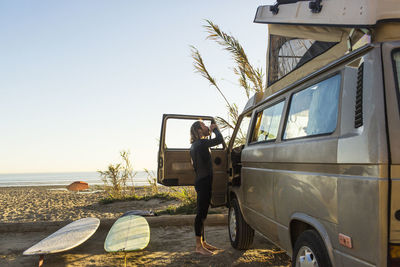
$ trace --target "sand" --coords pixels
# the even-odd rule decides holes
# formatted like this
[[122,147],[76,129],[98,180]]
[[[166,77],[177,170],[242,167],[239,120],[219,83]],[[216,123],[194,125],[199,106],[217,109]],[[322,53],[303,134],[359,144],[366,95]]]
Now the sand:
[[[178,201],[162,201],[158,200],[119,202],[108,204],[99,204],[99,200],[106,196],[104,192],[84,193],[74,193],[51,187],[12,187],[8,188],[0,188],[0,205],[2,209],[0,216],[0,257],[0,266],[36,266],[38,256],[23,256],[22,252],[70,221],[85,217],[99,217],[103,222],[96,233],[85,243],[69,251],[45,256],[45,266],[124,266],[124,253],[105,253],[104,248],[104,241],[113,221],[126,211],[134,209],[159,210],[163,209],[170,205],[178,205]],[[142,251],[127,253],[127,266],[271,266],[290,266],[290,260],[286,253],[257,234],[251,250],[239,251],[231,247],[228,234],[227,226],[206,226],[206,235],[209,242],[221,248],[216,254],[210,257],[199,255],[193,252],[194,248],[194,234],[192,225],[177,226],[171,225],[172,217],[166,216],[165,222],[151,227],[151,239],[148,247]],[[226,209],[219,208],[218,213],[226,213]],[[139,189],[139,194],[143,194],[145,189]],[[166,188],[161,190],[170,190]],[[4,225],[8,225],[7,229]]]
[[[246,251],[235,250],[230,245],[226,226],[220,226],[206,227],[207,240],[221,249],[214,255],[210,257],[199,255],[194,252],[193,228],[189,226],[176,227],[172,226],[151,228],[151,240],[147,248],[142,251],[127,253],[127,266],[233,266],[290,266],[290,261],[285,252],[276,247],[257,234],[253,244],[253,248]],[[45,256],[44,261],[44,266],[124,266],[124,253],[106,253],[103,248],[108,228],[100,227],[98,231],[86,242],[80,246],[69,251]],[[38,256],[22,256],[23,249],[52,233],[48,231],[46,232],[16,233],[0,234],[1,241],[0,248],[0,266],[35,266],[38,261]]]
[[[109,204],[99,204],[99,200],[108,197],[104,191],[95,190],[87,192],[72,192],[67,190],[61,186],[56,187],[52,186],[39,186],[37,187],[0,187],[0,206],[2,210],[0,217],[0,222],[27,222],[56,221],[75,220],[86,217],[96,217],[102,219],[108,219],[117,218],[125,212],[134,209],[140,209],[157,211],[162,210],[170,206],[178,205],[180,203],[175,200],[165,201],[157,199],[146,201],[117,202]],[[138,195],[142,195],[146,193],[144,187],[136,189]],[[166,191],[171,190],[163,186],[161,191]]]

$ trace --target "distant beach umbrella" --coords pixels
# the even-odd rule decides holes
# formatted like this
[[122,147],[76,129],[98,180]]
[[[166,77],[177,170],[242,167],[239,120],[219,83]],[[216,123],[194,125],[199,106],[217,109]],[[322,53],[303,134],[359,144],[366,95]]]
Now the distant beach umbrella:
[[89,187],[88,183],[81,181],[77,181],[72,183],[68,186],[67,185],[67,189],[71,191],[80,191],[88,189]]

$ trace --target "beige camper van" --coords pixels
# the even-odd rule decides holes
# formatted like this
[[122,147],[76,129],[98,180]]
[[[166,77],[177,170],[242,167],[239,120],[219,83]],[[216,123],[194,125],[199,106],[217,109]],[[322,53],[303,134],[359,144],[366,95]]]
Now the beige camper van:
[[[267,90],[253,96],[244,108],[230,142],[212,150],[214,172],[212,206],[228,205],[229,209],[228,230],[232,246],[238,250],[251,247],[255,230],[292,255],[292,266],[400,266],[400,18],[400,2],[395,0],[346,0],[278,1],[274,6],[259,6],[254,22],[267,24],[269,37],[267,60]],[[194,173],[190,160],[188,140],[177,140],[168,132],[181,125],[186,132],[194,120],[210,121],[213,117],[167,114],[163,115],[158,162],[158,182],[167,186],[194,185]]]

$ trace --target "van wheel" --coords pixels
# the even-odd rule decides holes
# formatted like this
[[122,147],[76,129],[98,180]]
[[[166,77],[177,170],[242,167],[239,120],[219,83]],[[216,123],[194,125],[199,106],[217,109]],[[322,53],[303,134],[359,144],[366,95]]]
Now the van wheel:
[[327,252],[324,244],[321,238],[318,233],[314,230],[305,230],[299,237],[295,243],[294,251],[292,259],[292,267],[306,267],[310,266],[315,267],[331,267],[331,263]]
[[235,249],[248,249],[253,242],[254,236],[254,231],[245,221],[242,216],[238,202],[236,198],[233,198],[230,203],[228,221],[229,219],[229,233],[231,244]]

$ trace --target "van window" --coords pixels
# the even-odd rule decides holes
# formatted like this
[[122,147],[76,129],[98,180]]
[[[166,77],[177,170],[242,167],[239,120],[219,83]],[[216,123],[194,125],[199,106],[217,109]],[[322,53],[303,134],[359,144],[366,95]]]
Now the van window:
[[293,38],[275,35],[270,35],[268,71],[268,86],[272,84],[294,70],[298,68],[312,59],[322,54],[338,43],[336,42],[326,42],[309,39],[305,39]]
[[[181,119],[169,118],[166,122],[165,145],[164,143],[166,149],[188,149],[191,147],[190,138],[190,129],[193,123],[201,119]],[[210,120],[203,120],[204,124],[208,127],[210,126],[211,122]],[[221,144],[212,148],[222,149],[223,147]],[[214,138],[214,134],[213,135]]]
[[275,140],[277,136],[282,112],[284,105],[284,101],[282,101],[261,111],[257,113],[256,117],[256,121],[254,125],[253,135],[251,142],[258,142]]
[[237,133],[235,137],[233,147],[239,147],[246,144],[247,132],[249,128],[251,117],[251,113],[247,113],[242,119]]
[[341,76],[337,75],[307,88],[292,95],[289,112],[287,119],[284,135],[284,139],[289,139],[315,135],[331,133],[336,129],[338,112],[338,107]]

